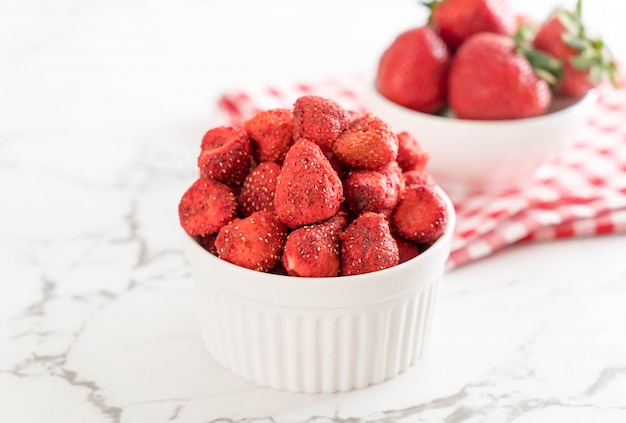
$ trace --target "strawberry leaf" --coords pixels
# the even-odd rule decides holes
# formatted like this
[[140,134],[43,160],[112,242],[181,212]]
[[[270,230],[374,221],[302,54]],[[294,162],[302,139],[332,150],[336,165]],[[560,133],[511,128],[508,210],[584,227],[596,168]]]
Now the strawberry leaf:
[[563,41],[568,45],[573,48],[580,51],[585,49],[587,45],[584,40],[579,37],[579,36],[571,34],[572,33],[565,33],[562,37]]
[[547,54],[547,53],[532,49],[527,49],[522,53],[530,63],[535,73],[551,85],[555,85],[562,76],[563,71],[562,62],[551,55]]
[[582,21],[582,1],[578,0],[574,11],[569,11],[559,8],[557,12],[561,23],[566,30],[562,37],[563,41],[568,45],[580,53],[570,60],[571,65],[577,69],[582,70],[588,70],[590,79],[593,84],[597,84],[605,78],[608,78],[616,87],[617,72],[617,68],[611,52],[601,39],[595,39],[591,38],[587,35],[585,26]]
[[527,59],[536,75],[551,85],[555,85],[563,75],[563,62],[550,54],[536,49],[532,45],[532,41],[534,37],[534,30],[532,27],[528,29],[521,26],[513,36],[516,46],[516,51]]
[[421,1],[420,3],[424,6],[428,8],[430,12],[427,22],[430,24],[432,23],[432,14],[435,9],[441,4],[443,0],[432,0],[430,1]]

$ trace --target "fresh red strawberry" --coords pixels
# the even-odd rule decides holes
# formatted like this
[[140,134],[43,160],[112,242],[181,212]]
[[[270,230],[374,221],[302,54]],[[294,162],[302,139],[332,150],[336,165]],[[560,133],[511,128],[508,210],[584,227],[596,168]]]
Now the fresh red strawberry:
[[277,162],[268,161],[262,163],[255,168],[246,176],[238,196],[239,213],[243,216],[248,216],[254,212],[259,211],[274,211],[274,199],[276,184],[282,167]]
[[337,215],[326,221],[312,225],[307,225],[293,230],[288,236],[282,259],[282,263],[288,275],[304,277],[333,277],[338,275],[340,270],[339,247],[339,234],[347,222],[345,216]]
[[584,95],[607,77],[616,85],[616,65],[606,45],[600,40],[591,38],[587,35],[585,26],[582,21],[580,0],[575,11],[568,11],[560,7],[555,10],[542,25],[537,32],[533,41],[535,48],[546,52],[563,61],[563,75],[559,80],[556,89],[558,93],[569,96],[579,97]]
[[431,2],[427,4],[432,10],[430,23],[453,52],[471,36],[480,32],[490,32],[509,36],[513,34],[517,26],[516,17],[507,0],[442,0]]
[[251,145],[246,133],[241,129],[234,127],[223,126],[209,130],[204,136],[201,143],[201,152],[198,158],[198,165],[203,176],[219,181],[231,186],[240,186],[249,170],[251,154]]
[[403,173],[403,177],[406,186],[413,185],[422,185],[435,186],[435,181],[431,174],[424,170],[411,170]]
[[289,227],[293,229],[305,225],[323,221],[335,215],[344,199],[341,180],[318,145],[306,139],[300,139],[294,143],[288,152],[276,185],[274,200],[274,206],[279,219]]
[[395,266],[399,263],[399,254],[397,245],[390,231],[389,224],[384,215],[371,212],[365,212],[352,221],[340,235],[341,275],[354,275],[372,272]]
[[551,102],[551,92],[548,83],[536,75],[528,59],[516,51],[515,42],[510,37],[492,33],[480,33],[471,37],[460,47],[451,63],[449,79],[449,103],[457,117],[464,119],[489,120],[525,118],[544,114]]
[[350,114],[338,104],[332,100],[312,95],[307,95],[298,98],[294,103],[293,112],[293,139],[297,140],[301,138],[305,138],[317,144],[324,150],[329,149],[333,142],[346,127],[350,121]]
[[405,189],[391,217],[391,223],[395,232],[406,239],[419,243],[428,244],[432,243],[438,239],[444,232],[448,219],[447,209],[442,199],[432,187],[424,185],[408,185]]
[[[344,181],[344,194],[346,199],[346,203],[352,212],[358,214],[368,211],[379,213],[389,216],[397,204],[401,189],[395,179],[384,173],[376,171],[364,170],[360,170],[351,172]],[[398,176],[398,180],[402,180],[401,176]]]
[[226,185],[205,177],[201,177],[193,183],[183,195],[180,201],[178,210],[179,214],[180,224],[189,235],[194,237],[211,235],[217,232],[235,217],[237,204],[235,197],[231,189]]
[[215,245],[219,257],[234,264],[254,270],[266,272],[273,268],[280,259],[287,237],[287,228],[279,221],[274,212],[259,211],[243,219],[236,218],[227,225],[221,228],[215,240]]
[[399,35],[395,40],[383,53],[379,61],[376,78],[376,87],[381,94],[395,103],[414,110],[426,113],[435,113],[441,109],[446,101],[447,82],[447,75],[450,58],[447,48],[438,35],[428,25],[407,31]]
[[396,159],[398,151],[398,141],[397,137],[388,124],[379,118],[369,114],[361,117],[352,122],[332,145],[332,151],[342,163],[351,169],[358,169],[377,170]]
[[429,159],[429,154],[421,147],[419,143],[412,135],[407,132],[402,132],[397,134],[399,145],[397,160],[399,167],[405,172],[411,170],[423,170]]
[[254,158],[258,162],[273,161],[281,164],[289,148],[293,143],[293,118],[291,110],[279,108],[261,111],[251,118],[244,122],[244,128],[252,142],[252,150]]

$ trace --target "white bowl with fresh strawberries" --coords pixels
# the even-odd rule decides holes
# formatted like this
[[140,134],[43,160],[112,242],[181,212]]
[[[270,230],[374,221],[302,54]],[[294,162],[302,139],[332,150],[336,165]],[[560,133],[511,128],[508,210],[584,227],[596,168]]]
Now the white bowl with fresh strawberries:
[[616,66],[606,46],[599,40],[590,38],[583,24],[580,0],[575,11],[557,8],[542,22],[537,24],[515,14],[506,0],[442,0],[428,4],[433,9],[428,23],[401,33],[380,56],[373,83],[368,88],[368,101],[372,112],[387,121],[397,130],[410,132],[431,155],[428,170],[447,191],[456,197],[472,191],[492,192],[518,188],[531,179],[534,172],[540,165],[558,156],[568,144],[575,141],[577,132],[591,111],[596,98],[594,89],[604,78],[615,82]]
[[430,153],[430,159],[426,169],[455,201],[473,193],[495,193],[522,187],[531,180],[538,167],[556,157],[576,139],[577,133],[589,115],[596,101],[596,94],[594,90],[579,99],[560,99],[559,104],[553,103],[554,111],[537,117],[521,119],[492,121],[465,120],[423,113],[402,107],[384,97],[372,86],[369,90],[370,106],[373,112],[400,130],[413,133],[424,149]]

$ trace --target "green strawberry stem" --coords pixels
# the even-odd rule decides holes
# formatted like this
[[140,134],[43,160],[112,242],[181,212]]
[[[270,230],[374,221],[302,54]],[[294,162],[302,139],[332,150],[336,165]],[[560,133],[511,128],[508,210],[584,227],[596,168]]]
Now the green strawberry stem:
[[549,54],[538,50],[532,47],[532,42],[536,29],[530,25],[522,25],[513,36],[516,46],[517,53],[522,55],[528,60],[532,67],[535,74],[554,87],[563,74],[563,66],[561,61]]
[[522,53],[530,63],[535,73],[549,84],[553,86],[557,84],[558,80],[562,77],[563,72],[562,67],[562,62],[549,54],[533,49],[528,49]]
[[578,0],[574,11],[570,11],[559,8],[556,12],[560,20],[566,31],[563,35],[563,41],[568,45],[580,53],[570,60],[571,65],[580,70],[588,70],[590,79],[593,84],[597,84],[605,78],[608,78],[614,86],[617,86],[617,66],[611,53],[608,47],[601,39],[594,39],[588,36],[585,26],[582,21],[582,0]]
[[427,22],[430,24],[432,23],[432,13],[436,7],[440,5],[441,4],[443,0],[432,0],[428,1],[420,1],[421,5],[422,5],[428,8],[430,12]]

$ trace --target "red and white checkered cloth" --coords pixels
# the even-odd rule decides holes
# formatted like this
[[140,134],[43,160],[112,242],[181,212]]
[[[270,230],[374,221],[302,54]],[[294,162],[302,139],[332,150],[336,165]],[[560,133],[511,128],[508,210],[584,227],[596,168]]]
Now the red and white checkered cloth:
[[[455,201],[457,221],[448,268],[452,269],[487,256],[504,247],[521,241],[543,240],[626,232],[626,89],[615,89],[608,85],[600,87],[598,102],[590,118],[569,149],[555,161],[546,164],[537,170],[532,181],[523,188],[496,195],[473,195]],[[291,107],[299,95],[312,94],[333,99],[347,109],[362,113],[368,111],[364,93],[365,81],[360,75],[341,78],[331,78],[311,83],[280,84],[254,87],[228,92],[220,97],[217,107],[218,123],[241,126],[244,121],[258,111],[278,107]]]

